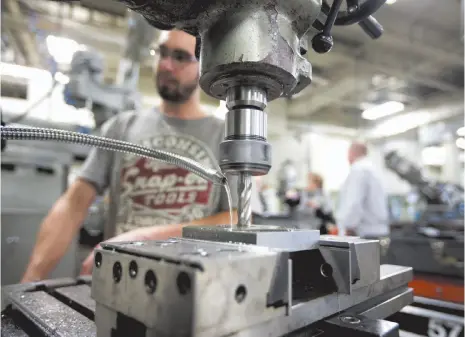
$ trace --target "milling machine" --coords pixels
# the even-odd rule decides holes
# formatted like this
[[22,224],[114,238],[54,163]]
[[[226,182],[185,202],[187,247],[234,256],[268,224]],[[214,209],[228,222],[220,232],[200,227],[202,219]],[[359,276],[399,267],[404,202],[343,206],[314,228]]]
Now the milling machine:
[[385,165],[398,176],[417,190],[422,199],[426,202],[426,206],[420,218],[420,222],[427,224],[434,224],[451,220],[460,220],[463,228],[464,206],[464,191],[463,187],[457,184],[442,182],[426,177],[418,167],[407,159],[395,151],[390,151],[385,154]]
[[93,50],[79,50],[73,56],[68,74],[69,80],[64,89],[64,99],[66,103],[77,108],[87,108],[92,111],[97,129],[106,121],[120,112],[138,109],[141,103],[137,89],[140,64],[148,53],[152,41],[155,35],[155,29],[140,15],[133,12],[130,17],[130,23],[123,58],[121,59],[115,84],[109,85],[104,83],[104,63],[102,55]]
[[464,237],[463,207],[464,199],[463,195],[464,191],[462,187],[454,184],[438,182],[427,178],[418,167],[393,150],[385,155],[386,166],[417,189],[422,198],[426,201],[426,206],[418,220],[411,222],[404,221],[392,224],[391,237],[384,249],[386,253],[383,259],[389,263],[398,263],[405,265],[412,266],[416,272],[463,278],[464,268],[463,261],[464,253],[463,249]]
[[457,336],[464,336],[463,316],[464,310],[463,300],[464,296],[463,278],[464,272],[464,233],[463,212],[464,194],[463,187],[455,184],[439,182],[426,176],[416,165],[395,151],[391,151],[385,154],[385,162],[387,167],[417,190],[426,205],[422,211],[419,219],[412,221],[400,221],[391,224],[391,234],[389,238],[381,240],[382,246],[381,250],[382,254],[381,261],[385,263],[399,264],[412,267],[414,272],[413,280],[409,285],[414,291],[414,302],[390,318],[394,321],[400,323],[403,329],[414,334],[432,336],[437,334]]
[[182,238],[148,242],[105,243],[96,250],[92,280],[87,278],[54,280],[3,288],[3,312],[2,327],[4,336],[96,336],[100,337],[139,336],[219,337],[226,336],[399,336],[398,324],[382,320],[412,302],[412,292],[407,285],[412,277],[412,268],[380,264],[379,241],[346,237],[320,236],[318,231],[298,230],[266,225],[252,225],[250,204],[251,176],[267,174],[271,165],[271,149],[266,139],[266,106],[269,101],[297,93],[311,82],[311,66],[304,56],[307,50],[304,36],[311,33],[313,50],[321,53],[328,52],[332,46],[331,28],[335,25],[348,25],[357,23],[373,38],[380,37],[382,30],[372,15],[386,0],[347,0],[347,11],[339,11],[343,0],[336,0],[330,5],[322,0],[211,0],[207,1],[123,0],[128,7],[142,14],[154,26],[160,29],[183,29],[197,37],[196,56],[200,58],[201,72],[200,85],[207,94],[227,102],[226,135],[220,146],[220,167],[224,173],[238,175],[238,222],[236,226],[184,227]]

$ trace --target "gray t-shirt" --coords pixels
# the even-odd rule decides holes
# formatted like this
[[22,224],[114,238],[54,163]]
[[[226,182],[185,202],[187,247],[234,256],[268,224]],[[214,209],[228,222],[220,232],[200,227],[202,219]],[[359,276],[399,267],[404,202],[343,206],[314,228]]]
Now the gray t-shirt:
[[[114,192],[110,202],[115,207],[110,207],[109,218],[116,223],[115,235],[136,228],[155,225],[184,223],[229,210],[227,195],[222,187],[213,184],[184,169],[158,161],[127,154],[120,154],[99,149],[93,149],[86,161],[79,176],[92,183],[101,195],[107,188]],[[102,136],[127,141],[148,147],[160,149],[191,158],[208,167],[218,168],[219,143],[224,139],[224,122],[211,116],[195,120],[184,120],[166,116],[155,109],[144,111],[123,113],[106,122],[102,128]],[[233,193],[233,207],[236,207],[237,196]]]

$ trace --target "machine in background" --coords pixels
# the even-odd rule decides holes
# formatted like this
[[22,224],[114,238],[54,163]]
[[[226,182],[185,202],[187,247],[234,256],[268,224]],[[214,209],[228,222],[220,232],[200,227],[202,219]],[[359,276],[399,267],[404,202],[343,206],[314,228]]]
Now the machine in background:
[[103,76],[104,64],[103,59],[100,54],[93,51],[78,51],[73,56],[71,63],[71,68],[68,74],[69,80],[64,89],[64,99],[66,103],[77,108],[86,108],[93,112],[95,123],[97,129],[106,121],[120,112],[132,110],[136,109],[139,99],[137,91],[130,87],[115,85],[108,85],[103,82]]
[[389,248],[386,257],[387,261],[394,263],[402,263],[413,267],[415,271],[446,276],[463,278],[463,243],[464,235],[463,208],[464,200],[463,195],[464,191],[462,187],[458,185],[434,181],[426,178],[419,168],[395,152],[388,152],[385,157],[386,166],[417,189],[426,204],[417,221],[395,223],[391,224],[392,232]]
[[[1,286],[20,282],[28,264],[41,222],[55,202],[66,189],[69,169],[73,161],[73,153],[67,144],[53,143],[41,143],[30,141],[9,141],[1,156],[1,178],[2,182],[1,195]],[[76,264],[77,242],[73,241],[68,251],[51,276],[55,278],[76,275]]]
[[464,187],[454,184],[434,181],[424,176],[419,168],[396,152],[390,152],[385,155],[385,162],[387,167],[414,187],[424,203],[417,220],[396,222],[391,224],[391,233],[390,238],[382,240],[382,262],[410,266],[414,269],[414,280],[409,284],[414,290],[415,298],[414,303],[395,315],[392,319],[400,323],[403,329],[421,335],[434,336],[438,335],[451,336],[463,336],[464,292],[463,282],[464,270]]
[[435,181],[426,177],[419,168],[405,158],[401,156],[394,151],[385,154],[385,162],[386,166],[417,190],[422,199],[426,202],[426,206],[419,220],[425,223],[434,224],[449,220],[463,220],[464,214],[464,188],[457,184]]
[[139,77],[140,64],[147,56],[156,31],[147,21],[144,17],[132,11],[130,18],[130,23],[123,57],[120,62],[116,83],[112,86],[103,82],[104,62],[102,56],[95,51],[85,50],[74,53],[71,63],[71,68],[68,74],[69,80],[64,89],[64,98],[66,103],[77,108],[85,107],[93,112],[97,129],[107,120],[120,112],[134,110],[141,107],[141,97],[137,90]]

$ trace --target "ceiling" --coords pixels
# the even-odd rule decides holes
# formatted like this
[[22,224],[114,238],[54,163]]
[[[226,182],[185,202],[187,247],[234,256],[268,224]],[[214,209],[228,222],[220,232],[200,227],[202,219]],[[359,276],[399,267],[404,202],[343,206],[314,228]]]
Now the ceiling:
[[402,101],[408,109],[418,109],[433,102],[441,104],[459,96],[463,103],[463,42],[461,28],[461,6],[458,1],[412,0],[399,0],[392,5],[386,5],[375,15],[379,22],[383,25],[385,32],[379,40],[372,40],[361,31],[358,26],[334,28],[335,45],[332,51],[325,55],[310,54],[309,59],[320,76],[328,80],[328,85],[308,87],[304,96],[295,98],[300,104],[294,104],[291,113],[294,117],[323,121],[331,120],[336,123],[359,128],[367,124],[361,117],[363,103],[381,103],[388,100]]
[[[391,5],[385,5],[375,16],[384,27],[384,35],[378,40],[371,40],[357,25],[348,27],[334,27],[333,32],[335,44],[331,53],[320,55],[309,51],[308,58],[313,68],[313,84],[298,95],[288,99],[287,118],[298,123],[323,123],[354,128],[368,127],[374,123],[363,119],[361,114],[368,104],[376,104],[391,100],[403,102],[407,111],[436,108],[445,104],[457,103],[463,105],[464,66],[463,29],[461,19],[463,15],[461,2],[454,0],[399,0]],[[105,75],[109,82],[115,78],[125,45],[128,28],[128,10],[111,0],[85,0],[69,3],[41,0],[2,0],[2,59],[39,67],[48,67],[48,56],[43,43],[46,36],[50,34],[67,37],[102,52],[105,58],[106,69]],[[142,66],[140,72],[139,88],[149,103],[155,96],[150,56]],[[203,96],[203,102],[218,105],[213,99]]]

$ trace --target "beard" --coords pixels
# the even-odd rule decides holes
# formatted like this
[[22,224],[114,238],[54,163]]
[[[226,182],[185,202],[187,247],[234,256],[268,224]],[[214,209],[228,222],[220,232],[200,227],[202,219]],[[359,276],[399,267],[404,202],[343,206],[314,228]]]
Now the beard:
[[[180,104],[186,102],[192,95],[196,89],[198,85],[199,75],[195,80],[185,84],[181,84],[178,80],[174,78],[168,73],[157,73],[155,81],[156,83],[156,88],[161,98],[169,102],[176,103]],[[162,78],[164,83],[160,83]]]

